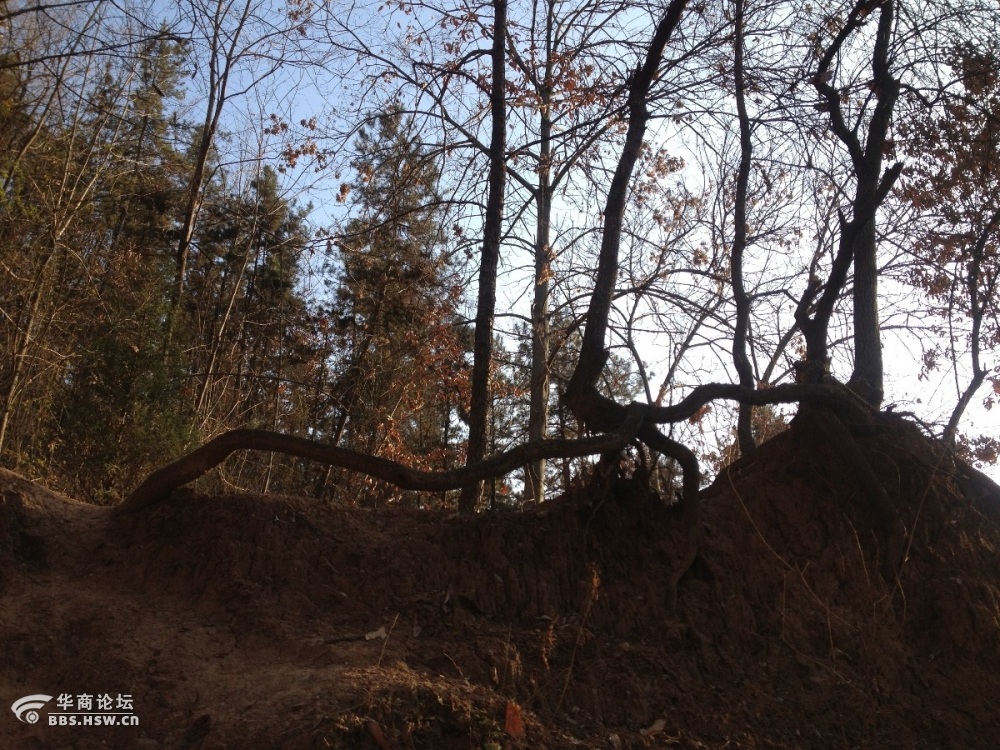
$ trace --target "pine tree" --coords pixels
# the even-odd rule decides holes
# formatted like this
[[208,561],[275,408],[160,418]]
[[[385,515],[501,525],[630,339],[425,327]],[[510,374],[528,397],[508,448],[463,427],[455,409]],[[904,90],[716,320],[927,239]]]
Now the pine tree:
[[332,440],[357,450],[399,459],[414,464],[440,469],[456,459],[453,416],[466,406],[467,370],[455,317],[459,289],[450,267],[441,226],[444,212],[437,192],[438,168],[411,133],[412,125],[398,110],[391,110],[377,118],[375,131],[361,130],[352,167],[357,176],[350,190],[358,217],[348,222],[338,245],[341,270],[335,305],[336,325],[342,351],[336,383],[337,412],[332,429]]

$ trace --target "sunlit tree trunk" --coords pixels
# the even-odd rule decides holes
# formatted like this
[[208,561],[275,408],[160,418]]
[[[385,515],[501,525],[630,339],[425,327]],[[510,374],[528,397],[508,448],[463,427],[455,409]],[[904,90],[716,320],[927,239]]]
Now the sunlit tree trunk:
[[210,17],[204,15],[201,6],[191,8],[195,18],[210,25],[209,49],[207,58],[204,62],[208,68],[208,87],[203,122],[198,132],[191,174],[186,187],[185,205],[178,231],[178,240],[175,252],[175,273],[166,325],[164,358],[169,360],[175,331],[185,291],[191,243],[194,235],[202,202],[207,167],[218,127],[227,100],[230,75],[242,51],[242,35],[252,9],[253,0],[246,0],[241,13],[227,40],[225,25],[230,6],[222,0],[217,0]]

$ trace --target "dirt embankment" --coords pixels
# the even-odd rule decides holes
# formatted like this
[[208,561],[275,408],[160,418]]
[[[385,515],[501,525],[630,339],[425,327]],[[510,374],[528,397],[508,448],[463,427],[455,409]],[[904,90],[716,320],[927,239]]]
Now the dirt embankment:
[[[35,748],[538,748],[995,748],[1000,740],[1000,498],[902,420],[886,415],[858,442],[889,496],[905,534],[905,560],[886,578],[887,531],[848,455],[830,446],[814,426],[798,424],[716,481],[702,496],[702,553],[682,580],[675,612],[666,583],[683,559],[686,537],[676,511],[628,480],[592,487],[528,513],[461,518],[438,512],[331,508],[301,498],[180,494],[150,511],[127,516],[58,496],[9,473],[0,474],[0,699],[0,747]],[[58,726],[86,696],[130,699],[139,726]],[[50,694],[35,724],[20,721],[8,707],[21,697]]]

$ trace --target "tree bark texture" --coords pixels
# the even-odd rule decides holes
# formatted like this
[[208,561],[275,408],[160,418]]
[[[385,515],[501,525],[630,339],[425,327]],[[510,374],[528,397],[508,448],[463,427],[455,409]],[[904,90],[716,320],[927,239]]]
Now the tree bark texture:
[[[751,125],[746,106],[744,64],[744,0],[737,0],[735,17],[734,62],[735,91],[740,134],[740,159],[737,171],[734,212],[734,234],[731,252],[731,280],[736,313],[732,344],[732,354],[740,385],[752,389],[756,383],[747,350],[750,315],[750,299],[745,288],[743,269],[743,259],[747,244],[747,221],[748,185],[752,156]],[[737,441],[741,455],[748,455],[755,447],[752,425],[753,406],[742,402],[739,407],[737,427]]]
[[[492,52],[492,79],[490,101],[492,124],[488,192],[481,257],[474,344],[474,359],[472,379],[467,464],[472,466],[483,459],[487,447],[488,413],[490,405],[490,372],[492,361],[493,333],[496,299],[496,281],[501,241],[505,183],[506,121],[505,62],[507,0],[494,0],[494,22]],[[474,484],[464,487],[459,500],[459,511],[471,512],[476,509],[481,493],[481,484]]]

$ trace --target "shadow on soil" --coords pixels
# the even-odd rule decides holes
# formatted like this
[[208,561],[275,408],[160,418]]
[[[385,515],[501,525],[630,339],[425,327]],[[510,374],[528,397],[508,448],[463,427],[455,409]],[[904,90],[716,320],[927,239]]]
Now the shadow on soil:
[[[701,496],[703,536],[699,556],[681,581],[676,612],[666,582],[683,562],[686,539],[677,511],[629,479],[587,489],[524,513],[461,518],[438,512],[330,507],[292,497],[178,495],[148,512],[125,516],[56,495],[10,473],[0,474],[0,699],[0,746],[24,748],[483,748],[990,748],[1000,746],[1000,500],[996,487],[953,460],[904,420],[884,414],[858,442],[887,492],[905,531],[905,560],[886,578],[886,534],[850,461],[801,420],[717,479]],[[72,710],[56,704],[60,695],[130,697],[138,726],[59,726]],[[34,725],[20,721],[6,706],[33,693],[53,696]]]

